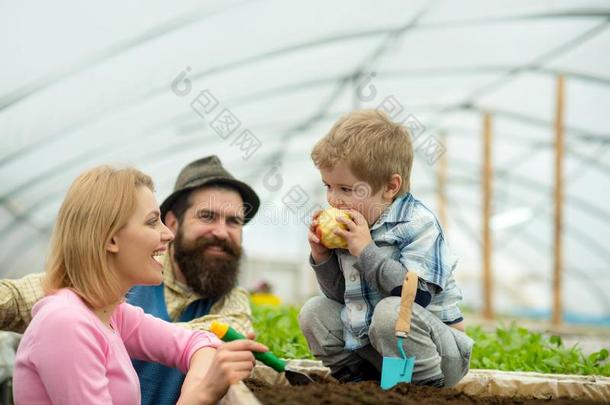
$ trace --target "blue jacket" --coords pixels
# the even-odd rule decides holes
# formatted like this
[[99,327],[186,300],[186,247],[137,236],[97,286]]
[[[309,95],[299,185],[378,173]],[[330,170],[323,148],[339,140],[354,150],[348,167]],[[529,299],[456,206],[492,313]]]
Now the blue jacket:
[[[185,375],[175,368],[170,368],[160,364],[136,360],[132,360],[134,367],[139,377],[142,397],[141,405],[173,405],[177,402]],[[140,307],[147,313],[171,322],[167,309],[164,296],[164,283],[157,286],[139,286],[132,288],[127,296],[129,303]],[[208,314],[213,303],[210,299],[200,299],[190,304],[181,315],[177,322],[187,322]]]

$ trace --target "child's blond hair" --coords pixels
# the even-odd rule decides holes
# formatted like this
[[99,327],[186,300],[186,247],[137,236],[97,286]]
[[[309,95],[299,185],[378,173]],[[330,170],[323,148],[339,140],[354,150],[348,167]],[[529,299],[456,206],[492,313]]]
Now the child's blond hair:
[[149,176],[133,168],[116,169],[109,166],[99,166],[83,173],[73,182],[60,208],[53,232],[43,285],[46,293],[51,293],[61,288],[70,288],[84,299],[92,308],[100,308],[122,300],[124,292],[119,282],[118,275],[109,268],[107,246],[114,234],[124,226],[136,209],[137,199],[137,188],[141,186],[154,190],[153,183]]
[[378,192],[391,178],[392,174],[399,174],[403,180],[396,197],[410,191],[410,176],[413,158],[412,144],[407,129],[399,124],[393,122],[382,112],[375,110],[358,110],[342,116],[333,126],[327,135],[317,142],[310,156],[317,168],[332,168],[340,161],[345,162],[356,177],[368,183],[373,193]]

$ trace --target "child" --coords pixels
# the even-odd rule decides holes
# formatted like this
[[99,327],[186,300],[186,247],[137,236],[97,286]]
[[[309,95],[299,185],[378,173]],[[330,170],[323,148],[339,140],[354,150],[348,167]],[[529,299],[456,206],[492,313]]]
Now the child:
[[379,378],[382,356],[400,357],[394,330],[399,308],[402,285],[407,272],[416,272],[419,277],[418,289],[412,311],[411,330],[403,345],[407,356],[416,356],[412,382],[446,388],[454,385],[468,372],[472,340],[463,333],[463,318],[458,306],[462,296],[453,276],[456,260],[449,251],[440,226],[434,214],[410,194],[410,176],[413,154],[410,138],[405,128],[389,120],[386,114],[373,110],[351,112],[338,120],[327,135],[316,144],[311,155],[327,190],[327,200],[330,205],[348,212],[351,219],[338,218],[347,229],[336,229],[335,233],[346,240],[348,249],[327,249],[315,234],[318,212],[314,214],[308,237],[311,250],[310,262],[324,296],[315,297],[307,301],[300,312],[299,321],[312,353],[324,363],[340,381],[355,381]]

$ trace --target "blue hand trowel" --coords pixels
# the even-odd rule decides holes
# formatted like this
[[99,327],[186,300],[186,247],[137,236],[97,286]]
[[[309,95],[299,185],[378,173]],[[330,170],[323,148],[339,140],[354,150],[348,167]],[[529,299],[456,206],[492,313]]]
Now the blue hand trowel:
[[411,322],[412,306],[416,295],[418,280],[416,273],[412,272],[408,272],[403,284],[399,314],[395,329],[395,334],[397,338],[397,346],[401,357],[384,357],[382,365],[381,388],[385,390],[391,388],[401,382],[411,382],[414,365],[415,357],[407,357],[404,351],[403,342],[410,331]]

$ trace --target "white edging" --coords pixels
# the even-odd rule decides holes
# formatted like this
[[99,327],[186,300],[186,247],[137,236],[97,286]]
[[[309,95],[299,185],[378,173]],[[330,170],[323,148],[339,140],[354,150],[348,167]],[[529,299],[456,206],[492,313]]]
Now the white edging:
[[220,402],[221,405],[262,405],[251,391],[247,387],[244,383],[240,381],[238,383],[231,385],[228,391],[225,395]]
[[610,378],[597,376],[566,375],[558,374],[548,374],[529,372],[515,372],[475,369],[469,372],[455,388],[470,395],[481,396],[501,396],[516,397],[523,396],[540,399],[553,399],[560,398],[583,399],[602,401],[610,401]]

